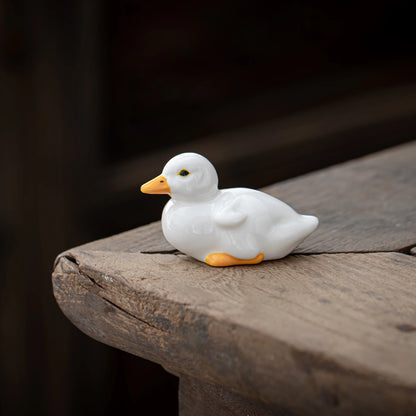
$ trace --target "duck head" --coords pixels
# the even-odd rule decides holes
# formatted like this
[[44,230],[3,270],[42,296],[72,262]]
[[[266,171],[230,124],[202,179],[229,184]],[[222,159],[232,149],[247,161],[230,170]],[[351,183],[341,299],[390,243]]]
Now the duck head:
[[188,201],[194,201],[210,199],[218,192],[218,177],[214,166],[204,157],[196,153],[182,153],[170,159],[163,169],[162,174],[141,186],[141,192],[151,194],[167,194],[171,195],[172,199]]

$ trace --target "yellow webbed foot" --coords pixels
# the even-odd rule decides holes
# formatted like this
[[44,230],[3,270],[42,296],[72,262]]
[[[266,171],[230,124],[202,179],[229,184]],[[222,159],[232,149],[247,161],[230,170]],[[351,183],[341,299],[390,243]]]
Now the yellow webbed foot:
[[240,259],[232,256],[226,253],[212,253],[206,257],[205,261],[208,265],[216,267],[223,267],[237,265],[242,265],[257,264],[264,260],[264,256],[263,252],[257,255],[257,256],[251,259]]

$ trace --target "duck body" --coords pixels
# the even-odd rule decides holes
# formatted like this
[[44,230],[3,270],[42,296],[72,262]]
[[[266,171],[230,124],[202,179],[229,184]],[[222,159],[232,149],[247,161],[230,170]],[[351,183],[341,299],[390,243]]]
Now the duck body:
[[201,261],[205,260],[210,253],[227,253],[234,257],[241,259],[250,259],[255,257],[260,253],[264,253],[264,260],[279,259],[288,254],[318,226],[317,218],[312,216],[300,215],[285,203],[265,193],[247,188],[233,188],[221,190],[210,200],[194,203],[181,202],[170,200],[165,206],[162,216],[162,229],[166,239],[179,250]]
[[223,266],[243,264],[254,264],[264,260],[280,259],[288,254],[318,226],[318,219],[313,216],[299,214],[287,204],[263,192],[246,188],[232,188],[219,190],[216,171],[209,161],[202,156],[194,153],[186,153],[174,157],[166,165],[160,176],[142,186],[142,191],[150,193],[169,193],[172,197],[165,206],[162,215],[162,228],[165,238],[178,250],[199,260],[214,266]]

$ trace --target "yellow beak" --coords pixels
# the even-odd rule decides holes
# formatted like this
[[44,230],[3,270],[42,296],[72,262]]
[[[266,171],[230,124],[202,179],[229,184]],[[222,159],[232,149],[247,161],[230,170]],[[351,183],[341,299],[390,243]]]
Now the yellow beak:
[[149,194],[169,194],[170,196],[171,191],[169,186],[165,177],[161,175],[160,175],[146,183],[141,186],[141,192]]

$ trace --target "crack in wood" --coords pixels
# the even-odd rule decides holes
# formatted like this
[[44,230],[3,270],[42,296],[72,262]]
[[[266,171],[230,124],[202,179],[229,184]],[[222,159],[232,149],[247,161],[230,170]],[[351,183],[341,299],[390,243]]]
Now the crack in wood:
[[150,327],[159,331],[165,332],[169,332],[166,330],[155,326],[143,319],[138,317],[132,313],[124,309],[115,303],[103,296],[100,296],[103,300],[111,305],[118,310],[137,320],[146,325]]
[[92,277],[88,275],[85,271],[81,270],[79,263],[78,265],[77,263],[78,267],[78,273],[82,276],[86,278],[90,281],[95,285],[99,287],[104,290],[106,289]]
[[79,270],[79,274],[85,277],[91,281],[94,285],[96,285],[102,289],[104,289],[104,287],[100,284],[93,278],[84,272],[80,269]]
[[[116,309],[146,325],[147,326],[162,332],[168,332],[167,330],[160,328],[156,326],[128,311],[118,305],[104,296],[98,293],[97,295],[101,298],[106,302],[112,305]],[[106,289],[92,277],[87,273],[80,268],[80,264],[74,256],[69,254],[58,256],[56,264],[62,259],[64,258],[77,266],[77,272],[83,277],[89,280],[92,284],[97,286],[104,290]]]
[[170,250],[150,251],[152,250],[145,251],[140,251],[141,254],[172,254],[174,255],[183,254],[183,253],[176,249],[172,249]]
[[78,266],[78,264],[75,258],[71,255],[65,252],[60,254],[56,257],[56,258],[53,265],[53,269],[54,271],[57,267],[60,261],[64,258],[66,259],[77,266]]
[[412,244],[399,250],[398,251],[404,254],[411,255],[416,255],[416,244]]
[[94,284],[102,289],[104,289],[105,288],[92,277],[82,270],[80,264],[74,256],[70,254],[65,254],[58,256],[55,262],[54,268],[57,268],[56,267],[60,260],[64,258],[65,259],[77,266],[77,272],[81,275],[86,278]]
[[69,255],[63,255],[65,256],[59,257],[59,259],[64,258],[71,262],[72,263],[78,266],[78,264],[75,258]]
[[[331,251],[309,252],[293,252],[288,255],[305,256],[326,254],[366,254],[389,253],[399,253],[411,255],[416,255],[416,244],[402,248],[390,250],[372,250],[342,251]],[[149,251],[141,251],[140,254],[159,254],[166,255],[170,254],[177,255],[187,255],[176,249],[171,250]]]

